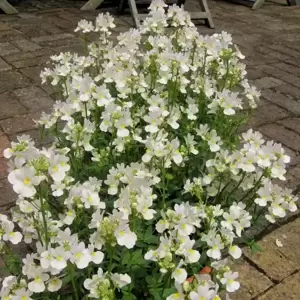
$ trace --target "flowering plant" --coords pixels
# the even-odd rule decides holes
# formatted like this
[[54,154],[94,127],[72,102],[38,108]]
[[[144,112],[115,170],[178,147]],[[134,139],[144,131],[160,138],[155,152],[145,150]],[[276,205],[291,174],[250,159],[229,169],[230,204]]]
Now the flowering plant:
[[175,5],[166,10],[164,2],[154,1],[151,5],[150,15],[139,28],[120,34],[115,44],[108,38],[115,27],[112,16],[100,14],[94,24],[85,20],[80,21],[76,30],[84,34],[91,32],[99,32],[99,41],[87,45],[87,56],[65,53],[51,58],[55,63],[54,69],[46,69],[41,75],[44,82],[48,81],[60,91],[62,101],[57,101],[51,114],[43,114],[39,122],[42,135],[47,134],[56,138],[50,148],[38,149],[27,135],[21,137],[3,153],[9,160],[9,180],[18,196],[16,206],[11,210],[12,222],[4,215],[0,215],[0,249],[5,261],[10,252],[10,243],[17,244],[22,241],[28,245],[28,253],[13,264],[8,264],[11,274],[2,281],[1,299],[25,300],[32,299],[160,299],[219,300],[222,289],[230,293],[238,289],[237,273],[231,271],[224,257],[240,258],[242,251],[235,242],[260,215],[264,215],[272,223],[285,216],[286,211],[296,211],[296,199],[289,190],[272,183],[272,178],[284,180],[285,166],[289,159],[280,144],[264,141],[260,133],[249,130],[239,137],[237,133],[258,101],[259,93],[245,78],[245,65],[239,61],[244,57],[232,43],[231,35],[224,33],[201,37],[188,14]]

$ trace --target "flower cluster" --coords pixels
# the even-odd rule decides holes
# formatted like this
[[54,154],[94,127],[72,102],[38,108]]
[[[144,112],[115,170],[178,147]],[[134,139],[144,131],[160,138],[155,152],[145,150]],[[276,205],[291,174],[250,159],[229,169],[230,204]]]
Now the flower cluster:
[[[246,79],[245,65],[241,62],[244,57],[233,43],[230,35],[224,32],[210,36],[200,36],[189,15],[176,5],[167,10],[164,2],[156,0],[151,3],[149,16],[140,28],[121,33],[115,42],[109,38],[115,26],[110,15],[101,13],[94,22],[81,20],[75,31],[82,35],[86,43],[86,57],[64,52],[51,58],[55,67],[46,69],[41,74],[42,82],[48,82],[60,91],[60,99],[56,101],[52,113],[42,115],[38,123],[41,135],[49,135],[55,138],[50,148],[39,149],[28,136],[21,136],[3,154],[9,161],[9,180],[18,197],[15,206],[11,211],[12,221],[0,214],[0,255],[9,255],[9,244],[24,242],[29,249],[11,269],[11,275],[3,279],[0,293],[1,299],[71,299],[145,299],[220,300],[223,290],[230,294],[239,288],[238,274],[230,270],[225,256],[235,259],[241,258],[242,252],[237,241],[261,216],[272,222],[296,210],[297,197],[271,180],[284,180],[289,158],[280,144],[264,141],[261,134],[250,129],[238,136],[239,128],[255,107],[260,94]],[[85,34],[98,33],[100,39],[88,45]]]

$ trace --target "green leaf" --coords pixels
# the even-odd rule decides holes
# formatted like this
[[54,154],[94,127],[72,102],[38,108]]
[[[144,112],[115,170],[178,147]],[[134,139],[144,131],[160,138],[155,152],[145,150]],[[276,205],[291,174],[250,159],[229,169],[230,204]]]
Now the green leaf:
[[128,251],[124,253],[122,257],[122,265],[128,265],[130,262],[130,252]]
[[154,299],[157,300],[162,300],[161,293],[162,295],[163,289],[164,288],[158,288],[154,289],[150,289],[150,292]]
[[173,288],[164,289],[163,293],[163,297],[164,299],[171,295],[171,294],[176,293],[177,289],[176,291],[176,288],[173,287]]
[[138,265],[143,263],[144,262],[144,258],[142,254],[142,250],[141,249],[137,249],[139,250],[134,251],[132,255],[131,254],[130,265]]
[[262,248],[255,242],[253,242],[253,244],[252,242],[250,246],[249,246],[252,252],[254,253],[259,252],[263,252]]
[[123,290],[123,295],[122,299],[125,300],[132,300],[137,299],[135,295],[131,293],[127,292],[124,292]]

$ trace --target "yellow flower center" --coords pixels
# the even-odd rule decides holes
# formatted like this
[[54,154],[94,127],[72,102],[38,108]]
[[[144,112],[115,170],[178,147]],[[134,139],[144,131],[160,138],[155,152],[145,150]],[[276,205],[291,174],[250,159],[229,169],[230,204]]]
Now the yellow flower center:
[[31,180],[30,179],[26,177],[23,181],[23,182],[25,185],[29,185],[31,182]]

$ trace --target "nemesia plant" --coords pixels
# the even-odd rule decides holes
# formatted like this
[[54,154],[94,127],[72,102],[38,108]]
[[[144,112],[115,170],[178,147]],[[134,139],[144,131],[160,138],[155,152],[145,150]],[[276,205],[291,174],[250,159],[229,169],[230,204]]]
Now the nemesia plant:
[[[139,29],[132,29],[119,35],[116,43],[110,40],[111,31],[115,26],[110,15],[101,13],[94,23],[85,20],[80,21],[75,31],[85,34],[97,32],[100,40],[86,45],[87,56],[65,53],[52,57],[54,68],[44,70],[41,75],[43,82],[48,81],[61,92],[61,100],[56,102],[51,114],[43,114],[39,122],[41,134],[55,137],[54,143],[48,148],[38,149],[28,136],[22,136],[3,153],[9,160],[9,180],[18,197],[15,207],[11,209],[12,222],[6,215],[0,215],[0,244],[1,254],[11,274],[2,280],[1,299],[23,300],[36,299],[162,299],[219,300],[224,289],[229,294],[239,289],[238,274],[229,268],[226,257],[238,259],[243,252],[235,242],[262,215],[271,223],[285,216],[287,211],[296,211],[295,198],[290,191],[272,183],[272,179],[284,180],[289,158],[280,144],[264,141],[261,134],[252,130],[238,134],[240,128],[256,105],[260,93],[248,83],[242,54],[232,43],[231,36],[224,32],[210,36],[201,36],[191,21],[188,13],[173,5],[167,11],[164,2],[154,0],[150,7],[150,15]],[[26,243],[28,252],[12,262],[6,258],[11,256],[11,245]]]

